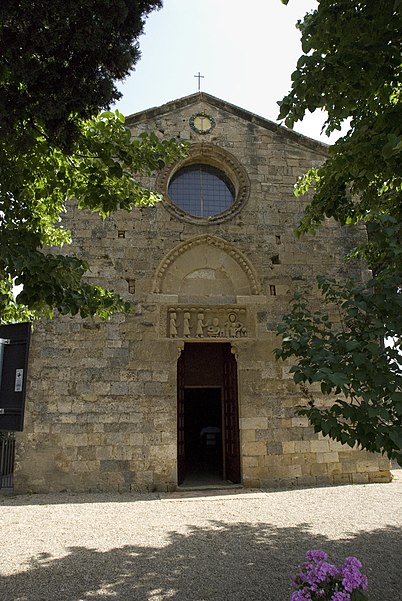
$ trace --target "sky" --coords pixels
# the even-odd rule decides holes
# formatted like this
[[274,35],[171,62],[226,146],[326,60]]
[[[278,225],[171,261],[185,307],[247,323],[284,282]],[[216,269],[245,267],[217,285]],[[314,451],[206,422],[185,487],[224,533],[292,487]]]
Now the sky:
[[[279,109],[277,103],[290,89],[292,73],[301,54],[300,34],[295,23],[317,7],[317,0],[289,0],[287,7],[277,0],[165,0],[162,10],[151,13],[146,22],[145,33],[139,40],[142,57],[135,70],[119,87],[124,96],[115,106],[126,116],[198,92],[198,79],[194,76],[201,72],[201,90],[256,114],[276,122]],[[325,116],[316,112],[295,126],[295,130],[308,136],[329,143],[337,138],[320,135]]]

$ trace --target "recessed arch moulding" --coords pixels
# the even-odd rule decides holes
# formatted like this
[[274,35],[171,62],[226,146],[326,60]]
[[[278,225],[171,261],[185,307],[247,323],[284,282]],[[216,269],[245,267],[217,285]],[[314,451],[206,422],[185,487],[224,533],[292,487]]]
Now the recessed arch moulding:
[[255,270],[245,255],[224,240],[213,236],[202,235],[185,242],[175,247],[162,261],[157,270],[153,285],[153,292],[157,294],[178,295],[180,300],[197,297],[208,297],[211,301],[220,302],[234,302],[237,296],[244,296],[259,295],[260,287]]

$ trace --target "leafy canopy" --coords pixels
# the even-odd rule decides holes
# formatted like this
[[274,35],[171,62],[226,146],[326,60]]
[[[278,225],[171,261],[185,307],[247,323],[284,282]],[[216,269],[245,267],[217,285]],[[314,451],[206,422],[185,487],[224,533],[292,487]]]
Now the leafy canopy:
[[116,87],[115,82],[124,78],[133,68],[140,56],[138,41],[148,13],[163,6],[161,0],[54,0],[50,2],[43,0],[3,0],[0,4],[0,113],[1,135],[12,135],[15,127],[22,122],[39,123],[53,145],[68,145],[78,133],[80,120],[91,118],[121,96]]
[[[291,369],[295,383],[300,385],[309,405],[298,412],[308,417],[315,430],[352,447],[357,444],[370,451],[380,451],[402,462],[402,378],[399,353],[396,346],[383,347],[378,341],[383,337],[393,337],[399,332],[402,303],[399,294],[395,299],[395,281],[382,282],[384,288],[377,294],[375,279],[370,280],[366,288],[347,288],[323,277],[318,280],[327,311],[312,309],[305,295],[298,293],[293,300],[291,313],[285,315],[278,331],[283,335],[282,346],[275,351],[277,358],[297,357],[297,362]],[[329,408],[317,403],[313,393],[315,383],[319,384],[323,395],[339,396]],[[340,318],[340,324],[334,320],[334,308]]]
[[[65,212],[67,199],[76,199],[78,206],[98,213],[104,218],[117,209],[129,210],[138,205],[152,205],[160,197],[139,184],[138,178],[149,174],[186,152],[185,145],[170,141],[161,141],[154,135],[144,135],[133,141],[120,113],[98,113],[119,97],[114,80],[124,78],[139,58],[138,41],[145,18],[150,11],[161,6],[161,1],[117,0],[84,0],[77,3],[70,0],[35,0],[25,1],[4,0],[0,6],[0,322],[24,320],[43,315],[50,316],[55,308],[63,314],[98,315],[105,317],[118,310],[127,310],[129,305],[114,293],[86,283],[84,277],[90,265],[74,256],[52,252],[46,247],[61,247],[70,243],[72,234],[60,225],[61,216]],[[23,285],[22,291],[14,300],[13,285]]]
[[[309,400],[308,408],[304,409],[315,429],[335,439],[373,451],[380,451],[401,461],[402,380],[400,367],[402,347],[401,323],[402,229],[402,0],[320,0],[317,9],[297,24],[301,32],[303,53],[292,76],[292,90],[280,103],[280,116],[290,128],[308,112],[324,109],[328,116],[324,127],[327,133],[337,130],[349,119],[349,131],[329,149],[329,159],[320,167],[309,171],[297,184],[297,196],[313,189],[315,195],[306,210],[297,231],[297,235],[315,231],[328,216],[343,224],[364,224],[367,231],[367,242],[354,249],[352,258],[367,261],[373,276],[361,287],[353,282],[334,283],[322,278],[319,282],[324,304],[333,303],[339,313],[342,327],[337,329],[327,319],[325,311],[313,312],[304,296],[297,295],[280,331],[284,336],[281,347],[275,352],[278,358],[292,358],[297,362],[293,369],[294,380],[303,385]],[[320,381],[323,395],[344,394],[329,408],[322,408],[305,385]],[[383,347],[383,337],[393,337],[393,347]]]
[[[117,310],[128,310],[129,305],[116,295],[97,286],[91,286],[81,280],[90,265],[76,257],[44,251],[44,246],[59,247],[71,243],[71,233],[60,225],[60,216],[65,212],[67,198],[77,198],[78,207],[96,212],[105,217],[117,209],[129,210],[136,206],[153,205],[160,197],[138,183],[136,176],[146,175],[185,153],[186,147],[171,141],[161,141],[153,134],[142,135],[139,139],[132,139],[121,114],[106,112],[93,119],[82,122],[79,136],[74,143],[72,154],[51,145],[45,135],[37,130],[35,142],[23,153],[19,152],[19,139],[0,143],[0,166],[2,177],[0,188],[0,232],[1,238],[0,271],[2,278],[0,297],[2,319],[6,321],[29,316],[28,309],[34,310],[32,315],[50,314],[53,308],[64,314],[79,314],[83,317],[95,314],[105,317]],[[13,283],[24,287],[14,304],[11,293]]]

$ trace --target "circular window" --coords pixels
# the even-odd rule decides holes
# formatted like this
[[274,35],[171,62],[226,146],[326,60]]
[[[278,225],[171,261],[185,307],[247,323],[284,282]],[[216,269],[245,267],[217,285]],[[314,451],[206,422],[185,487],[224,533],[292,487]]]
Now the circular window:
[[188,157],[182,161],[166,166],[158,175],[156,186],[163,194],[165,208],[178,219],[191,223],[201,225],[209,225],[213,223],[220,223],[231,218],[241,210],[250,195],[250,183],[247,173],[244,168],[235,157],[225,150],[215,145],[203,142],[202,144],[195,144],[191,146]]
[[198,164],[192,164],[177,171],[172,178],[168,187],[168,192],[172,201],[176,206],[190,215],[197,217],[210,217],[221,213],[231,207],[234,202],[235,196],[235,190],[233,185],[226,175],[218,169],[209,165],[200,163]]

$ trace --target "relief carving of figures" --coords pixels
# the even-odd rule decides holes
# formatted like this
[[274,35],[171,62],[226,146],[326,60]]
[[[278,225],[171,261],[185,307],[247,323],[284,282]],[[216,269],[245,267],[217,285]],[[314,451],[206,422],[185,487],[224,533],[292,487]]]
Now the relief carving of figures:
[[208,324],[204,322],[204,314],[202,313],[198,313],[197,320],[196,337],[202,338],[204,335],[204,329],[207,325]]
[[177,315],[175,312],[171,312],[173,313],[170,313],[169,330],[169,334],[171,338],[173,338],[177,337],[177,333],[178,333],[177,329],[177,325],[176,321]]
[[218,337],[222,337],[224,334],[223,330],[220,328],[219,323],[219,319],[215,317],[212,321],[212,324],[208,326],[207,331],[207,336],[210,337],[216,338]]
[[190,320],[190,314],[189,312],[185,312],[183,316],[183,337],[191,337]]
[[[182,338],[187,339],[194,338],[201,339],[205,338],[214,339],[237,339],[247,337],[249,335],[246,323],[246,310],[241,308],[224,308],[208,307],[204,308],[198,307],[184,307],[179,306],[170,308],[168,312],[167,331],[168,337],[173,338]],[[241,322],[239,319],[239,314],[243,316]]]
[[237,320],[237,315],[234,313],[230,313],[228,316],[228,320],[225,324],[225,336],[229,338],[236,338],[243,337],[247,335],[247,331],[245,327],[242,323]]

